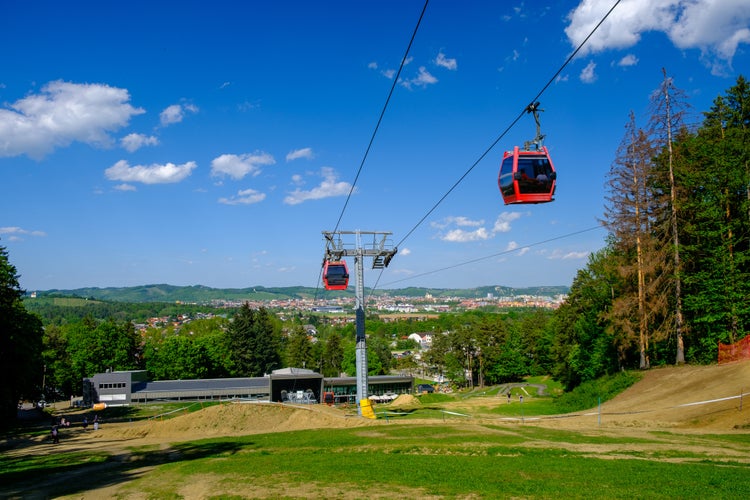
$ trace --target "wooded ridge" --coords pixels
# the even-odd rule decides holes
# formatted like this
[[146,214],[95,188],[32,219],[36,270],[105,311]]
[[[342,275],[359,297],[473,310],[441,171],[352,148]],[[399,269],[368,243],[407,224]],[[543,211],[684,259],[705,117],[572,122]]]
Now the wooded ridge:
[[[55,289],[35,292],[37,296],[72,296],[119,302],[174,302],[207,303],[218,300],[234,301],[251,300],[280,300],[318,298],[327,298],[343,296],[355,296],[354,286],[345,291],[328,291],[322,288],[298,286],[288,287],[269,287],[257,286],[238,289],[234,288],[213,288],[200,285],[188,286],[177,286],[165,284],[146,285],[127,287],[108,287],[104,288],[92,287],[64,290]],[[552,297],[568,294],[569,286],[544,286],[517,288],[501,286],[483,286],[474,288],[464,289],[412,287],[399,289],[375,290],[366,288],[366,295],[372,296],[424,297],[428,294],[436,298],[471,298],[527,296]]]

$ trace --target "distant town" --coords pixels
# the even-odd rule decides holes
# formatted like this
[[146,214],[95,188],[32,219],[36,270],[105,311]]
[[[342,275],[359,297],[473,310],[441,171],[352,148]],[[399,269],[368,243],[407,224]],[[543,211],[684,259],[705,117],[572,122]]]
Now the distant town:
[[[442,313],[460,312],[488,308],[532,308],[557,309],[567,296],[562,294],[554,296],[539,296],[527,295],[496,297],[490,294],[483,298],[447,297],[437,298],[428,293],[423,297],[408,297],[382,295],[368,299],[366,308],[369,314],[377,314],[381,321],[387,322],[405,319],[423,320],[436,317]],[[303,298],[299,299],[243,300],[229,300],[215,299],[210,301],[211,307],[231,309],[237,308],[247,303],[253,308],[264,307],[273,311],[283,319],[286,313],[305,312],[321,313],[336,316],[325,322],[336,324],[353,323],[355,319],[353,313],[356,303],[356,298],[350,296],[322,299]],[[171,325],[177,328],[192,320],[214,317],[212,313],[198,313],[192,317],[186,315],[173,318],[151,318],[147,325],[135,325],[140,328]]]
[[[489,307],[507,308],[512,307],[529,307],[555,309],[564,301],[566,295],[544,296],[523,295],[496,297],[489,292],[484,298],[448,297],[435,297],[427,292],[423,297],[388,295],[373,296],[367,299],[366,309],[371,313],[376,312],[382,314],[434,314],[472,310]],[[356,298],[347,296],[334,298],[318,299],[307,298],[297,299],[244,300],[212,300],[211,305],[218,307],[238,307],[247,302],[252,306],[294,311],[306,311],[336,313],[343,313],[354,310]]]
[[[325,323],[340,324],[353,322],[356,299],[353,290],[335,293],[304,287],[271,288],[257,287],[242,289],[217,289],[200,286],[147,285],[136,287],[110,288],[88,288],[72,290],[51,290],[28,293],[28,299],[41,298],[74,297],[78,299],[136,303],[153,302],[207,306],[216,309],[236,309],[247,303],[253,308],[265,307],[281,318],[298,313],[319,313],[326,317]],[[456,313],[480,309],[537,308],[549,310],[557,309],[567,296],[568,287],[532,287],[520,289],[495,286],[489,286],[471,289],[437,289],[411,288],[400,290],[369,290],[365,293],[367,314],[376,314],[381,321],[387,322],[405,319],[424,320],[436,317],[444,313]],[[194,320],[214,317],[223,313],[206,311],[173,316],[153,317],[143,324],[136,324],[137,328],[172,326],[178,328]]]

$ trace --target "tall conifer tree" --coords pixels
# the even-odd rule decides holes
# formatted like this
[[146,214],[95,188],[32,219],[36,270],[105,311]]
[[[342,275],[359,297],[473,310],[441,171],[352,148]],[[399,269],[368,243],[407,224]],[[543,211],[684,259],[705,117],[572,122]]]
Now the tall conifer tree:
[[232,322],[227,331],[228,344],[233,363],[232,372],[233,376],[250,377],[256,377],[271,373],[272,370],[280,368],[280,335],[278,330],[266,308],[252,309],[246,301],[234,316]]
[[43,389],[42,384],[43,375],[42,354],[43,345],[42,341],[43,331],[41,320],[36,316],[26,311],[22,301],[23,291],[20,287],[15,267],[10,264],[5,248],[0,245],[0,381],[0,425],[6,424],[16,418],[18,398],[24,397],[35,400]]

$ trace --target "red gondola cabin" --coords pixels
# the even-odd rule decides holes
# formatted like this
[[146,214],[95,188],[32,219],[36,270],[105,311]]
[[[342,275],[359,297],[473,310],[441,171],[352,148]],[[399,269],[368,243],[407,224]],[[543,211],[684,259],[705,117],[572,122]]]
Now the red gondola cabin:
[[531,204],[552,202],[556,184],[556,173],[546,147],[542,146],[539,150],[521,150],[515,146],[513,151],[505,151],[499,174],[498,183],[505,204]]
[[324,264],[323,275],[323,280],[325,289],[330,290],[346,290],[348,286],[349,276],[348,269],[345,261],[330,261],[326,260]]

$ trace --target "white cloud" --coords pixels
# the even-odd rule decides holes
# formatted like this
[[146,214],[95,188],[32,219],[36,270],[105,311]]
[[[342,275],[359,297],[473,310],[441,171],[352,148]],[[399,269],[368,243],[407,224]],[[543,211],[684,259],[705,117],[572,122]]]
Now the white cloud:
[[286,160],[287,162],[302,158],[308,159],[312,159],[314,157],[313,152],[311,148],[307,147],[308,148],[303,148],[292,151],[286,155]]
[[412,81],[413,84],[421,86],[425,86],[431,84],[437,83],[439,80],[429,73],[423,66],[419,68],[418,76],[414,79]]
[[488,240],[491,236],[485,228],[481,227],[473,231],[467,231],[460,229],[456,229],[449,231],[440,238],[444,241],[453,242],[466,242],[482,240]]
[[584,83],[593,83],[597,78],[595,71],[596,63],[591,60],[588,65],[581,71],[579,78]]
[[445,68],[449,70],[457,70],[457,60],[454,58],[447,58],[441,51],[437,56],[435,63],[438,66]]
[[[581,50],[581,55],[613,49],[622,49],[634,46],[639,42],[643,33],[654,31],[663,32],[678,49],[699,49],[704,59],[714,73],[720,73],[726,65],[730,65],[739,44],[750,44],[750,4],[745,0],[623,0]],[[565,31],[572,45],[577,47],[593,29],[612,5],[598,0],[583,0],[568,15],[569,24]]]
[[386,69],[388,70],[384,70],[380,73],[384,76],[389,79],[393,79],[396,74],[396,70],[392,69]]
[[[491,230],[484,227],[485,220],[474,220],[461,216],[450,216],[438,221],[431,222],[431,226],[440,230],[449,229],[438,236],[442,241],[457,242],[466,242],[486,240],[492,238],[498,233],[505,233],[511,231],[511,222],[520,218],[523,214],[519,212],[503,212],[497,218]],[[476,228],[472,230],[462,229],[467,227]]]
[[29,95],[0,110],[0,157],[11,157],[25,154],[34,159],[40,159],[58,147],[65,147],[76,141],[95,146],[109,146],[112,142],[111,133],[127,125],[132,116],[144,113],[143,109],[134,107],[128,103],[130,97],[127,90],[108,86],[103,84],[80,84],[65,82],[58,80],[45,85],[39,94]]
[[527,246],[522,247],[515,241],[511,241],[506,245],[505,252],[512,252],[518,249],[517,256],[522,256],[529,252],[530,248]]
[[[379,72],[388,79],[393,79],[396,74],[397,73],[395,69],[384,69]],[[368,64],[368,69],[374,70],[378,70],[379,66],[377,62],[373,61]]]
[[564,253],[559,250],[554,250],[547,258],[551,260],[580,260],[588,258],[589,253],[588,251],[570,252]]
[[147,136],[143,134],[131,133],[124,137],[120,140],[121,146],[129,152],[134,152],[144,146],[154,146],[159,144],[158,138],[154,136]]
[[114,165],[105,170],[105,176],[110,180],[128,182],[137,182],[145,184],[153,184],[176,183],[181,181],[188,177],[197,166],[195,162],[191,161],[180,165],[176,165],[172,163],[167,163],[162,165],[156,164],[148,166],[137,165],[132,167],[124,160],[120,160]]
[[425,87],[428,85],[437,83],[438,79],[428,72],[424,66],[419,67],[417,76],[411,79],[401,81],[401,85],[409,89],[413,86]]
[[284,198],[284,203],[290,205],[294,205],[302,203],[309,200],[322,199],[330,197],[346,195],[353,189],[349,182],[337,181],[337,176],[334,170],[328,166],[321,169],[321,176],[325,179],[316,187],[307,191],[296,189]]
[[14,226],[12,227],[0,227],[0,235],[8,235],[7,238],[10,241],[23,241],[25,236],[32,236],[41,237],[46,236],[46,232],[35,230],[28,230],[20,227]]
[[498,217],[495,222],[493,229],[493,233],[508,233],[511,229],[511,222],[512,222],[522,217],[522,214],[519,212],[502,212]]
[[135,191],[137,190],[135,186],[134,186],[130,184],[125,183],[117,185],[113,188],[120,191]]
[[211,167],[211,176],[222,176],[226,175],[236,180],[242,179],[247,175],[258,176],[261,172],[261,166],[276,164],[272,155],[262,152],[254,152],[256,153],[238,155],[228,154],[224,154],[212,160]]
[[257,191],[253,189],[246,189],[238,192],[237,195],[227,198],[223,197],[218,200],[220,204],[233,205],[238,205],[243,204],[245,205],[257,203],[264,200],[266,198],[266,194]]
[[466,226],[475,227],[480,226],[484,224],[484,220],[472,220],[466,217],[460,216],[456,217],[449,217],[456,225],[461,226]]
[[618,62],[618,66],[624,67],[633,66],[637,65],[639,61],[637,57],[633,54],[629,54],[625,56]]
[[411,254],[411,250],[408,248],[403,248],[398,251],[398,255],[403,256],[407,256]]
[[198,108],[191,104],[176,104],[166,107],[160,114],[161,126],[166,126],[175,123],[181,122],[184,118],[186,112],[194,113],[198,113]]
[[480,226],[484,224],[484,220],[473,220],[463,216],[449,216],[439,221],[435,221],[431,222],[431,226],[437,228],[441,229],[454,225],[461,227],[476,227]]
[[172,123],[176,123],[182,121],[183,117],[182,106],[177,104],[169,106],[160,113],[160,120],[162,125],[167,125]]

